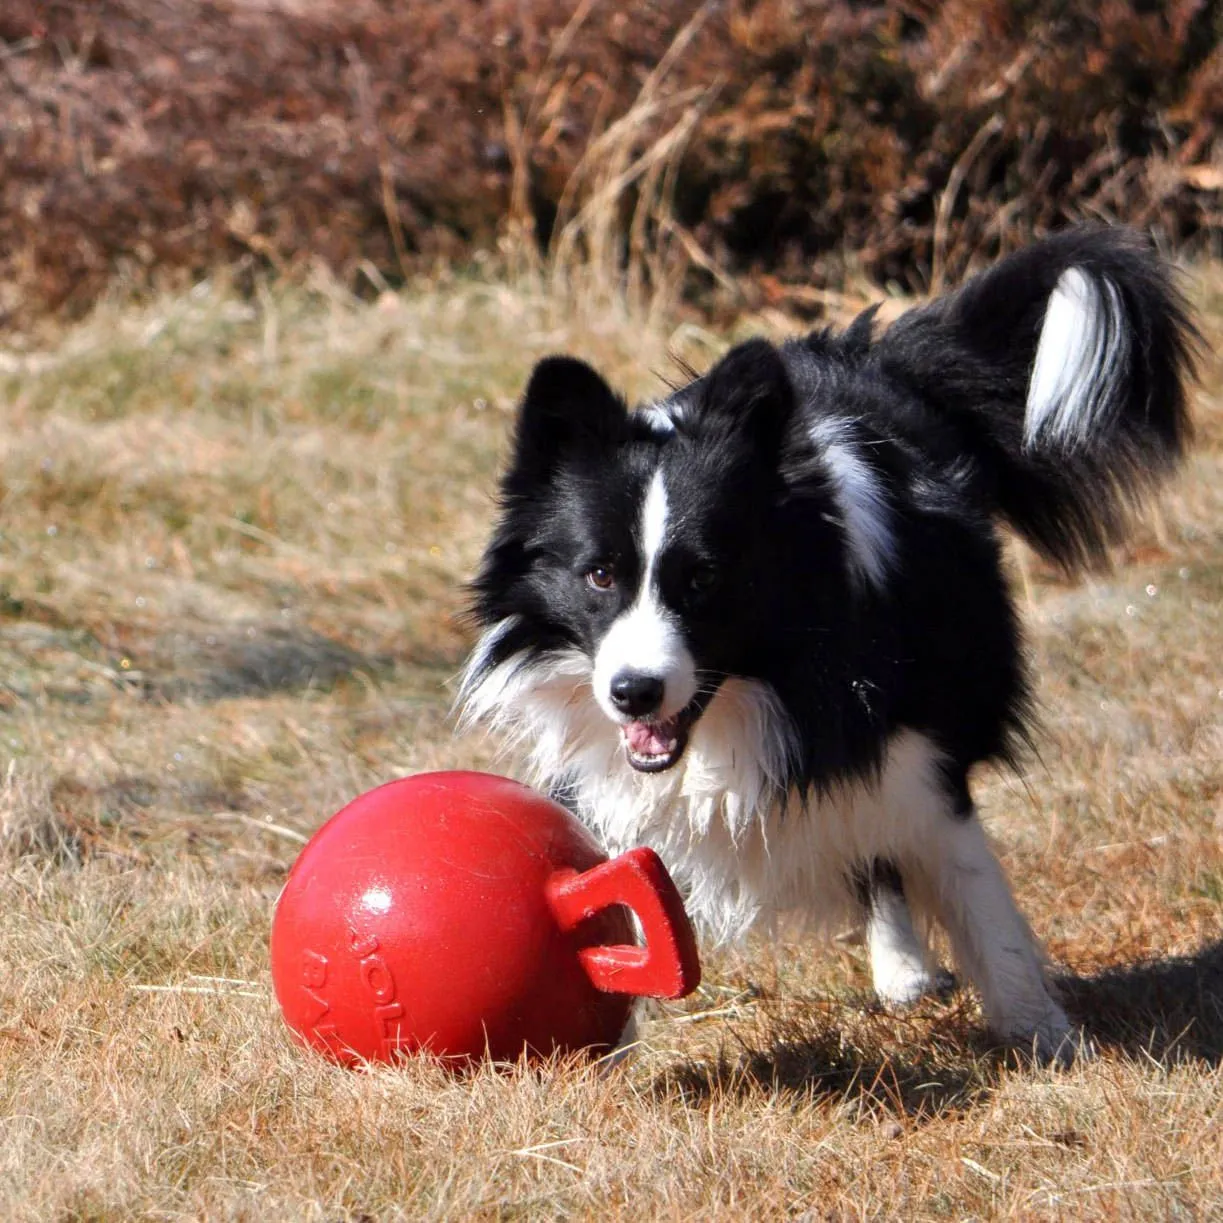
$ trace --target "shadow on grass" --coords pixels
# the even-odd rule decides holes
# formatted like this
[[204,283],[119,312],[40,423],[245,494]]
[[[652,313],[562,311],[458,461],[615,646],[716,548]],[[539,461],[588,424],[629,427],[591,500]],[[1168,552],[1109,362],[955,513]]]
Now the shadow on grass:
[[1164,1064],[1197,1059],[1218,1067],[1223,1061],[1223,941],[1213,942],[1191,956],[1155,960],[1107,969],[1091,977],[1059,979],[1057,983],[1068,1009],[1102,1049],[1116,1049],[1136,1057],[1148,1056]]
[[144,688],[150,697],[166,701],[223,701],[229,698],[316,689],[326,691],[360,675],[383,675],[395,667],[396,659],[386,654],[366,653],[307,628],[253,624],[176,632],[150,644],[148,663],[143,660]]
[[[851,1117],[894,1117],[919,1122],[967,1113],[988,1101],[1005,1067],[1028,1064],[1018,1052],[998,1047],[971,1013],[964,993],[940,1019],[868,1016],[857,1041],[832,1017],[804,1031],[800,1027],[744,1042],[741,1053],[687,1061],[664,1070],[654,1081],[654,1091],[697,1104],[718,1096],[780,1095],[838,1102]],[[1195,954],[1107,969],[1091,977],[1058,979],[1057,984],[1068,1010],[1102,1051],[1114,1050],[1136,1059],[1152,1059],[1163,1066],[1197,1060],[1213,1066],[1223,1065],[1223,941],[1217,941]]]
[[818,1032],[769,1040],[762,1048],[747,1047],[736,1057],[721,1055],[709,1061],[690,1061],[668,1068],[655,1079],[654,1090],[662,1095],[676,1095],[692,1105],[724,1095],[739,1098],[762,1094],[834,1102],[852,1119],[902,1118],[917,1123],[964,1113],[981,1106],[990,1096],[1005,1055],[993,1050],[986,1035],[962,1030],[960,1021],[954,1021],[955,1032],[935,1035],[936,1054],[924,1055],[921,1044],[895,1055],[882,1049],[856,1048],[835,1025]]
[[187,699],[207,701],[316,688],[327,690],[359,673],[374,674],[387,672],[395,661],[384,655],[369,655],[308,629],[260,625],[252,625],[202,632],[179,632],[156,643],[156,669],[147,677],[150,695],[172,701]]
[[99,633],[79,625],[52,625],[45,616],[5,622],[0,612],[0,651],[4,654],[6,690],[19,698],[30,699],[37,693],[59,703],[88,704],[115,686],[154,700],[211,702],[230,698],[288,693],[309,689],[328,690],[360,676],[382,677],[403,666],[450,673],[457,669],[457,660],[429,648],[394,654],[359,650],[308,628],[262,623],[183,627],[169,633],[148,633],[129,625],[113,625]]

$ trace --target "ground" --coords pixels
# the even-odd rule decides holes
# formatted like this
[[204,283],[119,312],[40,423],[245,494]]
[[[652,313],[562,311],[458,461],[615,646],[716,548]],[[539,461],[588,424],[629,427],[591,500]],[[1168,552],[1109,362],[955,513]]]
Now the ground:
[[[897,1016],[871,1007],[863,949],[850,935],[825,948],[796,933],[705,956],[705,985],[689,1000],[649,1011],[635,1058],[613,1068],[564,1064],[457,1079],[426,1063],[352,1074],[300,1051],[287,1036],[269,987],[267,937],[274,899],[305,837],[348,799],[384,779],[438,767],[512,768],[487,741],[455,738],[448,709],[466,645],[461,592],[491,518],[491,486],[516,395],[534,357],[565,348],[594,360],[634,393],[657,387],[677,356],[702,367],[731,339],[664,310],[643,321],[615,307],[547,294],[524,274],[511,280],[446,278],[362,305],[325,281],[240,299],[218,278],[181,297],[104,306],[87,321],[0,353],[0,480],[0,905],[0,1216],[9,1219],[235,1218],[268,1219],[1203,1217],[1223,1208],[1223,405],[1212,359],[1196,403],[1201,443],[1163,507],[1109,574],[1068,586],[1016,548],[1013,569],[1039,683],[1043,732],[1023,775],[983,774],[980,805],[1076,1016],[1098,1041],[1099,1059],[1068,1071],[1032,1068],[992,1047],[973,997],[961,992]],[[1200,266],[1188,282],[1210,338],[1223,333],[1223,271]],[[740,328],[784,333],[784,318],[756,318]]]

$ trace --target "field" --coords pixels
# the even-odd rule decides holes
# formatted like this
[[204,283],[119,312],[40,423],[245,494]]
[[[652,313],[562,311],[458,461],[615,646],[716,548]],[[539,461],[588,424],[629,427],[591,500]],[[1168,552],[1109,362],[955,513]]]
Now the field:
[[[1034,1069],[991,1047],[973,998],[962,992],[899,1016],[871,1008],[863,951],[850,934],[824,949],[795,936],[708,955],[698,995],[649,1012],[636,1057],[611,1069],[560,1064],[456,1080],[426,1063],[350,1074],[301,1053],[288,1038],[270,992],[266,940],[275,897],[305,837],[348,798],[382,780],[437,766],[509,767],[487,742],[455,740],[448,710],[467,640],[458,612],[491,512],[490,490],[515,397],[533,358],[566,347],[596,361],[632,392],[654,388],[677,356],[702,367],[731,339],[664,310],[644,320],[610,302],[550,296],[527,277],[441,279],[361,304],[327,281],[239,297],[218,276],[182,296],[101,307],[85,321],[0,353],[0,480],[0,906],[0,1217],[7,1219],[511,1219],[1203,1218],[1223,1212],[1223,385],[1211,360],[1197,402],[1200,442],[1182,479],[1112,572],[1070,587],[1016,548],[1013,565],[1039,681],[1045,733],[1024,774],[981,777],[980,801],[1026,909],[1050,950],[1071,1011],[1096,1039],[1101,1056],[1069,1071]],[[1223,336],[1223,270],[1204,265],[1188,281],[1212,342]],[[761,316],[740,327],[782,333],[786,319]]]

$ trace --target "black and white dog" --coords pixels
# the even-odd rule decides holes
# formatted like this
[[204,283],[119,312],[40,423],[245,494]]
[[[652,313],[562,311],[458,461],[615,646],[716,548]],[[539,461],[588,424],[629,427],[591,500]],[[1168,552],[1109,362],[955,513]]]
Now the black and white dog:
[[840,335],[825,331],[780,345],[750,340],[667,398],[630,410],[590,366],[565,356],[542,360],[525,390],[496,526],[473,587],[474,616],[482,632],[460,687],[464,721],[488,723],[525,751],[534,780],[572,806],[612,851],[652,844],[674,874],[700,927],[726,937],[794,909],[825,925],[855,914],[865,918],[875,991],[887,1003],[913,1001],[940,979],[920,931],[938,919],[997,1036],[1049,1056],[1065,1056],[1071,1025],[1046,984],[1041,955],[983,832],[970,795],[970,769],[980,761],[1015,762],[1033,715],[1017,619],[1004,578],[996,523],[1007,522],[1044,556],[1072,571],[1099,560],[1125,530],[1132,510],[1181,458],[1191,432],[1185,400],[1197,336],[1168,271],[1142,239],[1127,230],[1082,228],[1039,242],[877,334],[871,310]]

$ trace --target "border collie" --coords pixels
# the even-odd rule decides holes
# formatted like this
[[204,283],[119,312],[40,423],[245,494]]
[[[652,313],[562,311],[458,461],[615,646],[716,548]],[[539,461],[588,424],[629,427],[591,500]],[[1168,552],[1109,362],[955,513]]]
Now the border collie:
[[1045,1059],[1073,1057],[1073,1030],[1045,980],[1043,956],[1015,902],[973,806],[969,773],[982,760],[1016,764],[1034,719],[1019,626],[1004,574],[997,524],[1008,523],[1043,556],[1071,573],[1104,560],[1142,500],[1181,459],[1191,432],[1185,397],[1198,337],[1170,273],[1141,237],[1122,229],[1075,228],[1035,244],[879,332],[871,309],[840,334],[825,330],[776,346],[758,338],[735,347],[708,372],[659,400],[630,409],[590,366],[565,356],[540,361],[524,393],[493,535],[472,586],[473,617],[481,632],[459,690],[463,724],[485,722],[525,752],[533,780],[574,809],[613,853],[644,842],[667,862],[699,927],[725,938],[796,909],[826,927],[853,915],[865,922],[874,989],[885,1004],[904,1004],[946,983],[922,936],[933,920],[945,926],[958,967],[978,991],[994,1034]]

